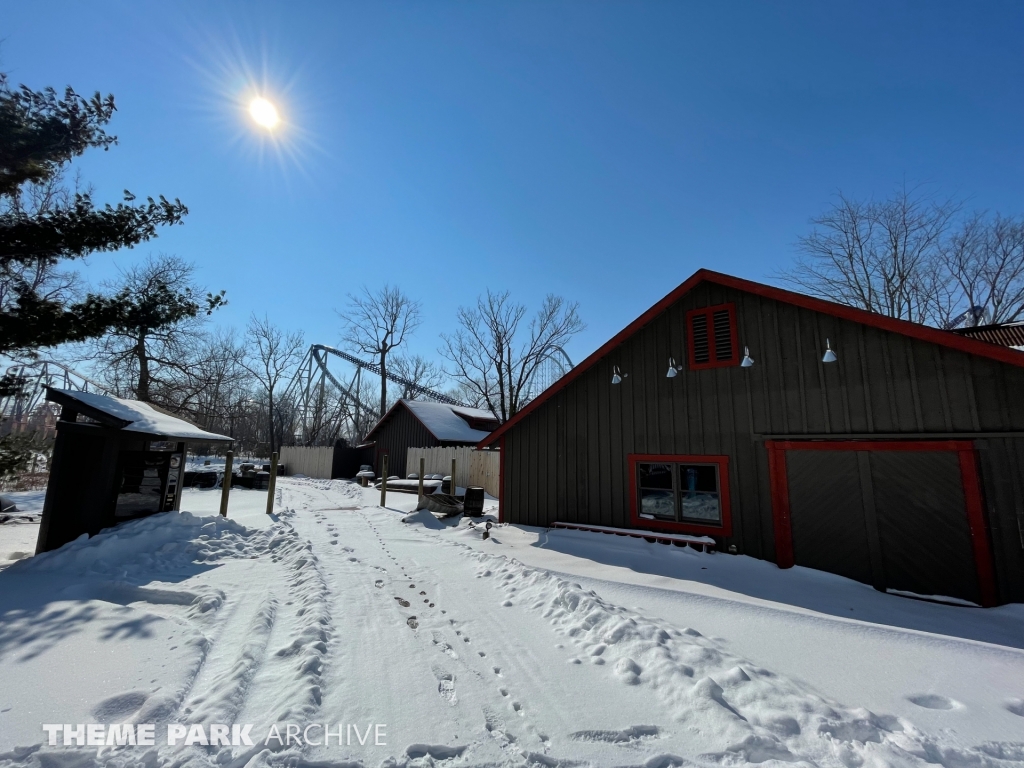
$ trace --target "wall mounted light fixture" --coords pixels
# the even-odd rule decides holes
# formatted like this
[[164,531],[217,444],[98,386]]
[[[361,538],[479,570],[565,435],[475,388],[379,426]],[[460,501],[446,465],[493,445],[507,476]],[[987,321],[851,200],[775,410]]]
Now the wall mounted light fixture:
[[620,384],[623,378],[629,374],[622,374],[620,370],[619,366],[615,365],[613,368],[613,375],[611,381],[612,385]]
[[748,368],[753,366],[755,361],[749,356],[749,347],[744,347],[744,356],[740,364],[740,366],[744,368]]
[[667,378],[673,378],[677,376],[679,371],[682,369],[682,366],[677,366],[675,361],[673,357],[669,357],[669,366],[666,375]]
[[823,356],[822,361],[824,363],[831,363],[837,361],[837,356],[830,346],[830,341],[827,337],[826,342],[826,350]]

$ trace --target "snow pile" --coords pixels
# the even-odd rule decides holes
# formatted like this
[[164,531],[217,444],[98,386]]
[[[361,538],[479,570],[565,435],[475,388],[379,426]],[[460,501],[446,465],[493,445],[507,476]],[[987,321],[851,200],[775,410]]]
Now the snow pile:
[[477,577],[491,579],[504,598],[502,607],[520,605],[541,613],[559,634],[569,639],[578,650],[569,663],[601,666],[624,685],[646,686],[666,704],[673,718],[702,740],[710,736],[725,748],[699,756],[706,761],[730,765],[773,761],[854,768],[861,766],[917,766],[934,762],[950,768],[964,766],[993,767],[1024,762],[1024,742],[990,742],[974,748],[949,743],[923,733],[904,718],[876,714],[864,708],[850,709],[829,701],[799,683],[737,657],[693,628],[676,629],[607,602],[592,591],[542,570],[528,568],[513,559],[473,551],[480,564]]
[[[88,674],[74,664],[75,655],[97,652],[108,658],[114,651],[115,665],[142,670],[154,663],[132,643],[156,642],[161,672],[151,666],[140,687],[109,696],[90,708],[91,719],[101,722],[168,723],[213,723],[254,722],[260,727],[274,722],[308,722],[321,704],[324,660],[332,626],[326,585],[308,541],[299,537],[287,520],[294,514],[285,509],[278,523],[257,531],[225,518],[170,512],[126,523],[89,538],[83,536],[59,549],[10,566],[3,574],[8,589],[21,583],[41,593],[39,598],[23,600],[24,608],[0,610],[0,658],[7,684],[24,687],[33,676],[32,663],[74,670],[61,681],[68,699],[47,695],[45,705],[60,711],[76,700],[95,701]],[[162,746],[146,752],[129,749],[91,755],[75,748],[31,747],[0,755],[0,765],[94,765],[163,764],[169,762],[244,763],[263,748],[224,748],[212,755],[205,747]],[[202,578],[213,569],[221,570],[232,562],[265,575],[266,582],[254,590],[240,590],[238,577]],[[273,690],[253,692],[259,674],[272,681]],[[77,628],[69,634],[67,627],[73,619]]]
[[91,538],[86,534],[56,550],[44,553],[11,567],[11,572],[60,572],[64,574],[98,574],[150,578],[155,573],[186,568],[197,562],[217,560],[226,557],[255,557],[256,553],[250,551],[249,540],[255,532],[226,517],[199,517],[187,512],[168,512],[125,523]]
[[402,518],[402,522],[405,523],[420,525],[428,529],[439,530],[448,527],[440,520],[436,517],[427,508],[422,508]]

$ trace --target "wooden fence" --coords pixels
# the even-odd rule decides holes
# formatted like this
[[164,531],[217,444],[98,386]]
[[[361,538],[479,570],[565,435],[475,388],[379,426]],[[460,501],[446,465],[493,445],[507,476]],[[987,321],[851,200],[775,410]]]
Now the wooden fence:
[[325,479],[331,479],[334,454],[334,446],[283,446],[280,450],[280,462],[284,464],[289,475],[302,474],[312,478]]
[[456,459],[456,485],[466,487],[471,485],[483,487],[490,496],[498,497],[499,488],[499,455],[497,451],[481,451],[468,446],[456,447],[409,448],[407,452],[407,473],[419,473],[419,458],[425,458],[425,474],[441,474],[445,476],[450,475],[452,458]]

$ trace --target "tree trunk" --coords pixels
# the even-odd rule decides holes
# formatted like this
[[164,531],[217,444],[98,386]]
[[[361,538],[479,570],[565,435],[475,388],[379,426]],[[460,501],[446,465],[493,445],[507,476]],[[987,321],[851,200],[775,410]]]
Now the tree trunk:
[[272,455],[275,450],[275,440],[274,417],[274,403],[273,392],[271,389],[269,397],[269,406],[268,410],[269,416],[269,440],[270,452]]
[[139,375],[136,396],[138,400],[145,402],[150,401],[150,387],[151,381],[149,369],[149,362],[145,342],[145,333],[139,335],[136,346],[135,354],[137,358],[139,366]]
[[387,351],[383,349],[380,353],[381,385],[380,410],[380,417],[383,418],[386,408],[387,390],[386,367],[386,363]]

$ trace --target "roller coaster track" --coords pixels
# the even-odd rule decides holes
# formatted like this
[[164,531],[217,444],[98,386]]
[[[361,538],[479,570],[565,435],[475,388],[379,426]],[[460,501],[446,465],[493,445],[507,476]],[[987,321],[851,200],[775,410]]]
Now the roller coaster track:
[[[308,369],[314,365],[336,386],[354,400],[357,394],[350,391],[351,385],[346,386],[328,369],[327,355],[332,355],[344,360],[359,369],[369,371],[377,376],[381,376],[381,369],[379,365],[362,360],[348,353],[326,345],[314,344],[310,348],[299,370]],[[437,392],[386,370],[385,377],[390,381],[401,385],[408,391],[435,401],[456,406],[464,406],[461,402],[447,395]],[[295,385],[295,378],[289,388]]]
[[103,394],[111,394],[108,390],[98,383],[59,362],[48,360],[39,360],[26,363],[16,363],[7,368],[6,375],[15,379],[21,386],[20,391],[14,394],[0,397],[0,416],[20,421],[32,415],[43,401],[46,387],[50,387]]
[[[360,396],[363,370],[379,378],[381,366],[330,346],[315,344],[310,346],[292,379],[283,393],[282,402],[293,404],[297,440],[304,444],[329,444],[344,432],[345,436],[360,439],[372,424],[365,424],[368,416],[374,419],[378,416],[375,408],[363,403]],[[535,397],[574,366],[562,347],[552,346],[532,374],[528,389],[530,398]],[[448,395],[433,390],[387,370],[384,378],[402,386],[407,394],[445,404],[465,407],[463,403]],[[329,357],[335,357],[354,367],[354,371],[347,379],[329,367]]]
[[[360,431],[361,417],[375,409],[366,407],[360,399],[361,377],[364,370],[379,377],[381,373],[380,366],[329,346],[314,343],[308,350],[283,395],[283,401],[295,403],[300,439],[304,442],[329,442],[337,437],[342,427],[342,421],[350,421],[356,434]],[[403,387],[406,392],[438,402],[459,406],[464,405],[450,396],[437,392],[387,370],[384,378]],[[332,355],[355,367],[354,375],[347,381],[329,369],[329,359]],[[336,388],[340,402],[333,404],[334,397],[327,397],[327,382]],[[336,405],[340,412],[332,412]]]

